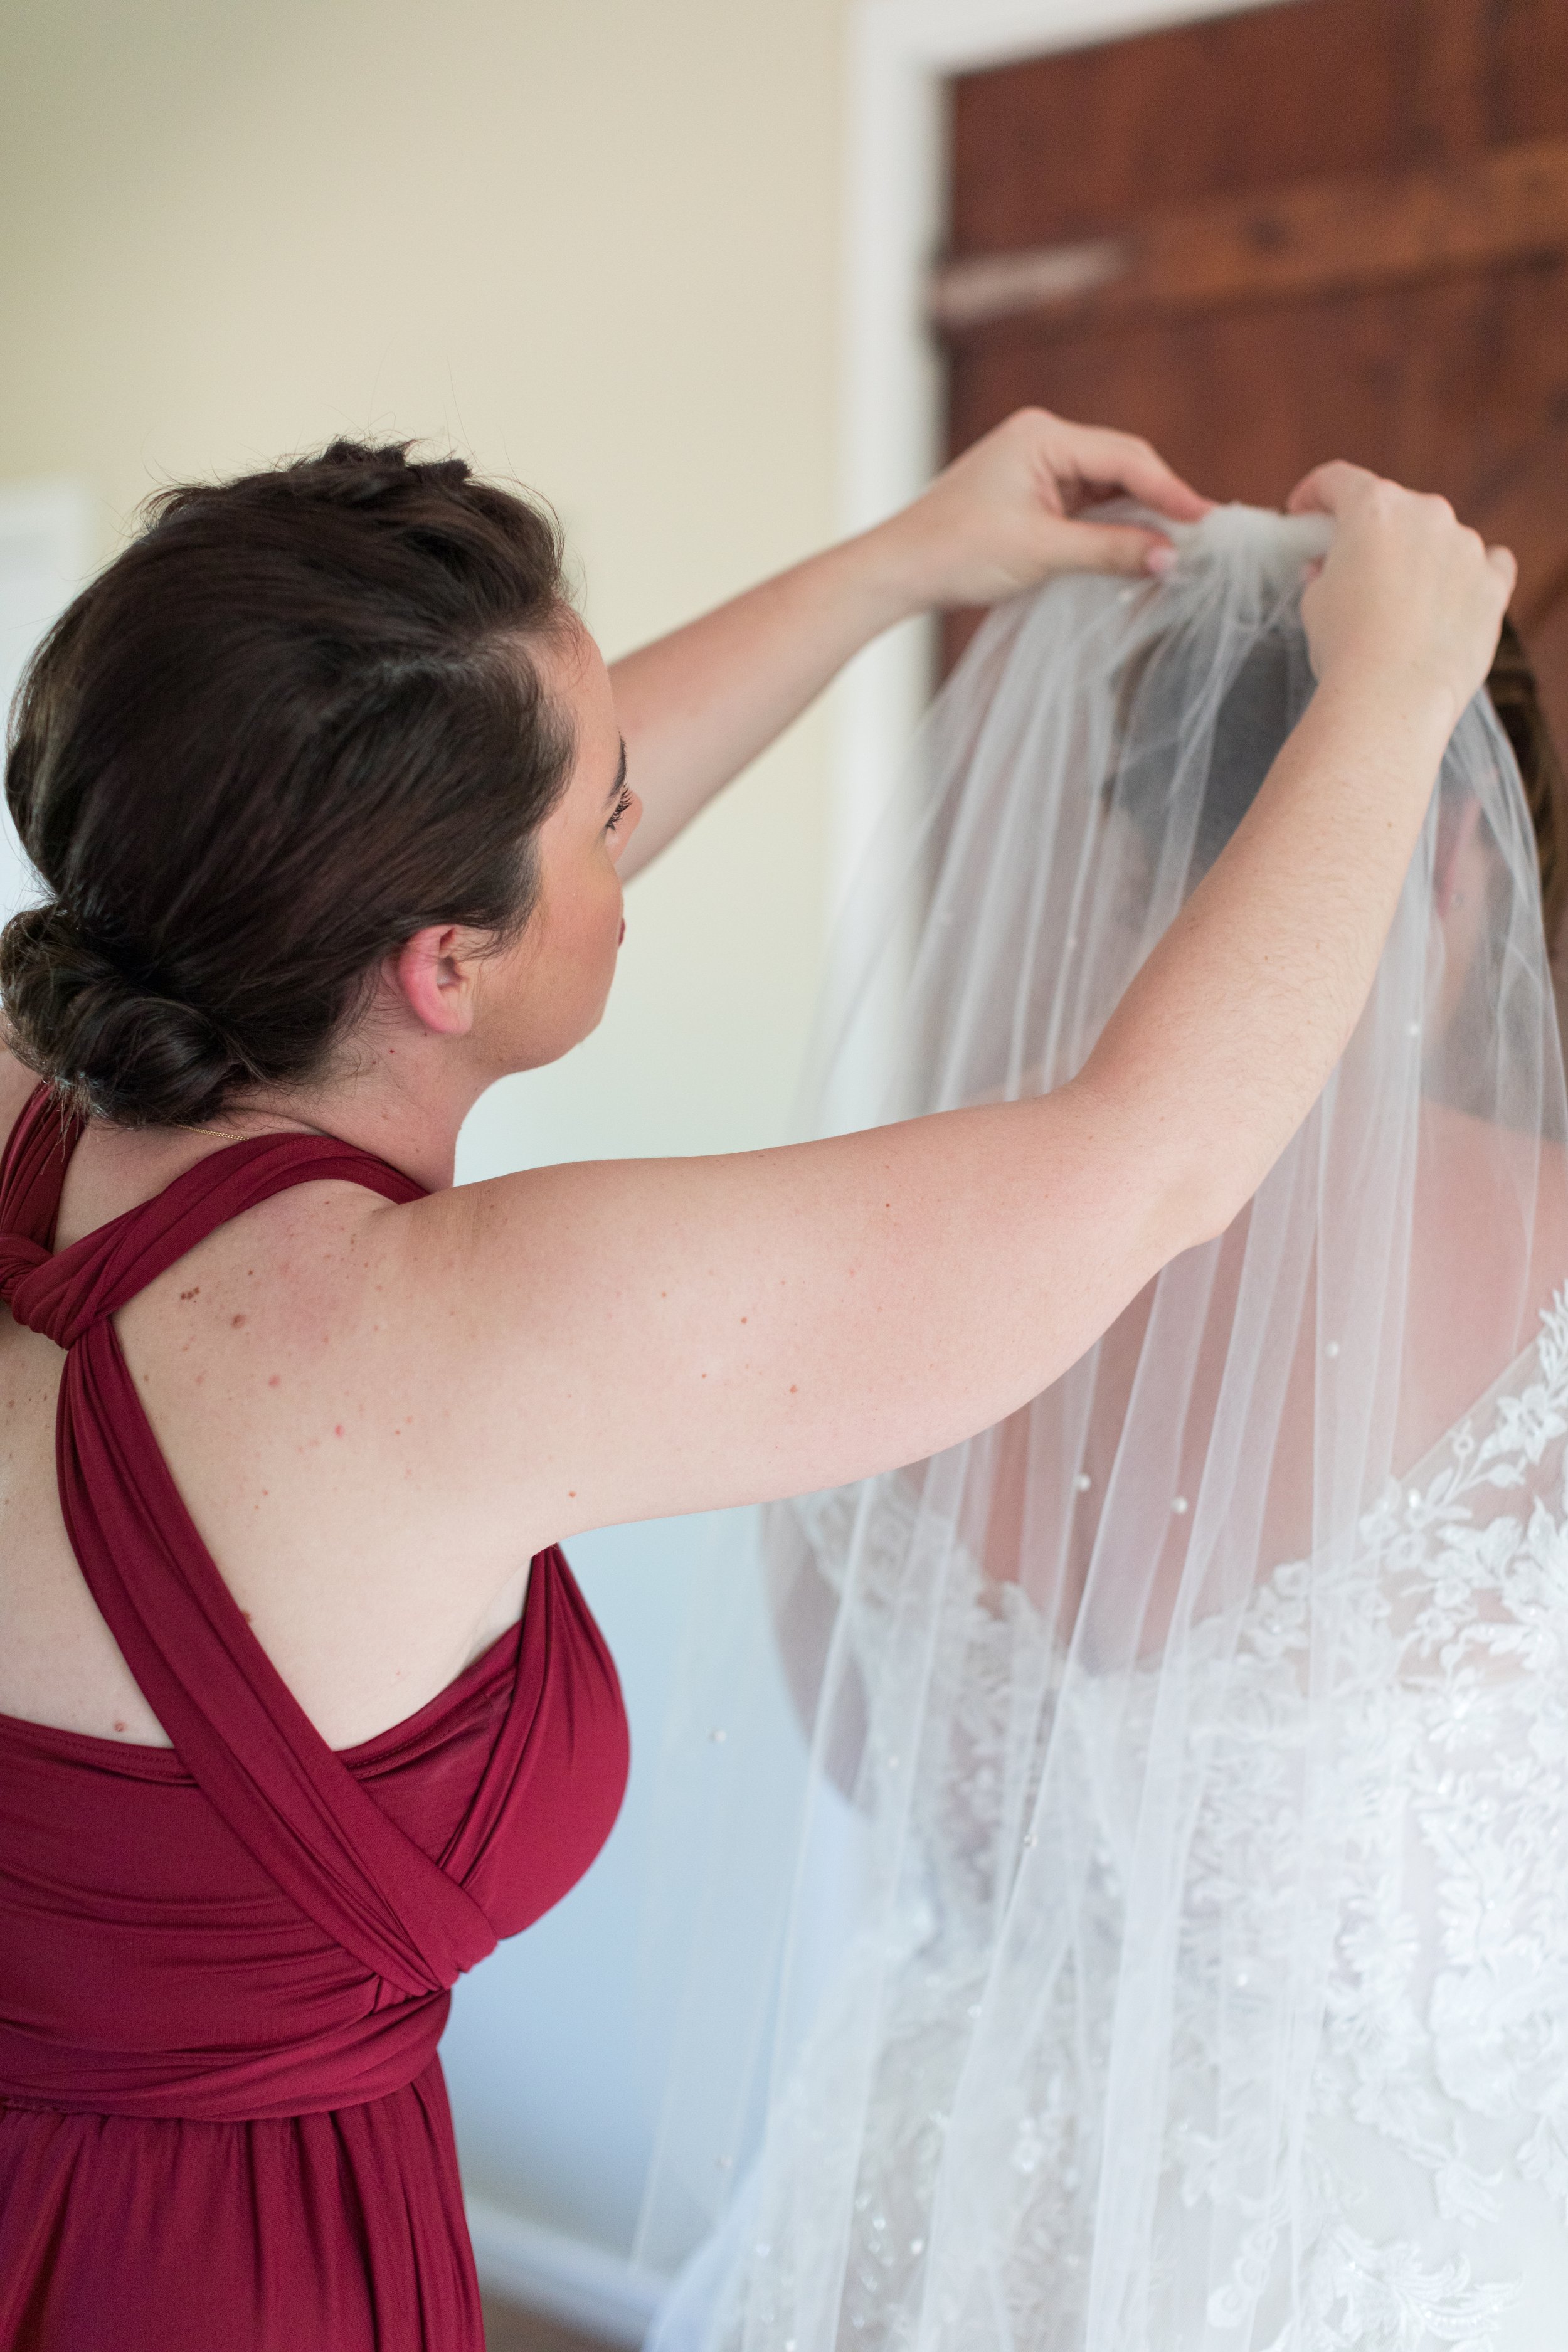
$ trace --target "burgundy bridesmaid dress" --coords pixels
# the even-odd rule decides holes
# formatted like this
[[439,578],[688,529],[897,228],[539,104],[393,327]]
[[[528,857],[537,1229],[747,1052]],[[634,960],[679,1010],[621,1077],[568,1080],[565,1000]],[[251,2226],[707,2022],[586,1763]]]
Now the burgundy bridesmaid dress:
[[145,1286],[226,1219],[299,1182],[344,1178],[403,1202],[421,1189],[375,1159],[332,1139],[283,1135],[244,1141],[208,1156],[157,1197],[52,1255],[53,1226],[74,1132],[41,1091],[20,1118],[0,1164],[0,1291],[16,1318],[66,1351],[56,1437],[64,1522],[86,1581],[173,1748],[132,1745],[0,1717],[0,2346],[30,2352],[481,2352],[483,2336],[437,2044],[456,1977],[561,1899],[604,1843],[624,1792],[628,1745],[618,1683],[604,1643],[558,1549],[535,1558],[522,1620],[415,1717],[351,1750],[329,1749],[269,1663],[198,1538],[138,1402],[110,1318]]

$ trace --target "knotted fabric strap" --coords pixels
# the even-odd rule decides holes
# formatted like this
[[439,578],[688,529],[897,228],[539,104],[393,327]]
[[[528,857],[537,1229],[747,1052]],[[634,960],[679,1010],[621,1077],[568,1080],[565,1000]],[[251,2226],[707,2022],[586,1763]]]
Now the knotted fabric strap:
[[132,1297],[217,1227],[279,1192],[310,1181],[351,1181],[400,1203],[423,1198],[423,1188],[376,1158],[330,1138],[282,1134],[248,1139],[206,1156],[161,1193],[53,1255],[49,1248],[66,1167],[80,1129],[42,1088],[23,1111],[0,1165],[0,1290],[16,1320],[47,1336],[68,1352],[57,1413],[57,1469],[66,1529],[93,1599],[186,1770],[275,1883],[328,1934],[384,1981],[384,1996],[425,1996],[446,1988],[496,1945],[495,1931],[473,1897],[388,1818],[318,1733],[261,1648],[196,1531],[144,1415],[110,1319]]

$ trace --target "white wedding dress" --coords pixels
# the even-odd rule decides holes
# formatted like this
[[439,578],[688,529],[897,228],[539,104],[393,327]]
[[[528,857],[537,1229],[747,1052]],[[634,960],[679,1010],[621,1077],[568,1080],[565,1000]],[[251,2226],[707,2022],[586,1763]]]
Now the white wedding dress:
[[[1327,1097],[1231,1235],[1177,1262],[1078,1368],[1014,1422],[931,1464],[772,1512],[763,1531],[774,1630],[811,1741],[797,1834],[778,1867],[794,1878],[766,2107],[743,2192],[666,2320],[668,2342],[780,2352],[1562,2352],[1568,2330],[1568,1167],[1561,1068],[1521,791],[1488,710],[1462,723],[1366,1018]],[[947,696],[917,786],[925,818],[901,930],[898,1055],[884,1113],[1031,1090],[1069,1076],[1142,956],[1230,831],[1309,688],[1296,609],[1301,544],[1269,519],[1226,515],[1192,536],[1172,594],[1070,583],[996,620]],[[830,1883],[837,1930],[829,1964],[804,1969]],[[836,1837],[851,1857],[826,1878],[812,1853]]]

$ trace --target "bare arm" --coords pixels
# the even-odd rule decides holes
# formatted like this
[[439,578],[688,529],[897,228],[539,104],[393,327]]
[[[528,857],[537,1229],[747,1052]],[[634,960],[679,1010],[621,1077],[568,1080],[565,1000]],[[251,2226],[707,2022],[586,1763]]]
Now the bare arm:
[[1435,500],[1415,499],[1348,468],[1326,469],[1306,494],[1339,512],[1339,539],[1307,601],[1321,689],[1237,835],[1130,990],[1079,1079],[1045,1098],[935,1116],[821,1144],[728,1158],[551,1169],[462,1190],[383,1216],[395,1262],[386,1288],[432,1381],[462,1402],[466,1443],[451,1467],[455,1496],[487,1489],[534,1542],[588,1526],[800,1491],[918,1458],[1005,1416],[1061,1373],[1171,1256],[1223,1229],[1251,1194],[1321,1087],[1363,1003],[1449,730],[1485,672],[1513,572]]
[[644,805],[639,828],[621,864],[626,878],[645,865],[808,705],[852,656],[882,631],[913,614],[940,607],[994,603],[1060,571],[1077,569],[1140,572],[1162,543],[1148,530],[1073,520],[1076,507],[1124,488],[1176,520],[1195,520],[1207,505],[1133,436],[1069,425],[1041,411],[1021,411],[963,455],[910,507],[872,530],[808,560],[614,665],[611,675],[632,778]]

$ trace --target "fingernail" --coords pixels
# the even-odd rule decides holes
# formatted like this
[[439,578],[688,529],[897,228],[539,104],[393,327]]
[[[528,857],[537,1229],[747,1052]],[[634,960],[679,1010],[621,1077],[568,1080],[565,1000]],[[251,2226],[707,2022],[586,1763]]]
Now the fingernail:
[[1144,556],[1144,568],[1147,572],[1161,578],[1171,571],[1177,560],[1175,549],[1167,542],[1160,541],[1151,546]]

